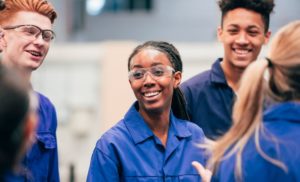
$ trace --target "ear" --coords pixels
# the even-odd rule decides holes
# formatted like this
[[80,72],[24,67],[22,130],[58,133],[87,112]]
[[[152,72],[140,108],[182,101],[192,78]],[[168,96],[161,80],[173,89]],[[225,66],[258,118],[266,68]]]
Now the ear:
[[221,26],[219,26],[217,30],[217,35],[219,43],[220,42],[222,42],[222,38],[223,30]]
[[179,72],[175,72],[174,75],[174,89],[178,87],[180,85],[182,77],[182,73],[178,71]]
[[267,44],[269,42],[271,35],[271,31],[267,31],[269,32],[265,33],[265,39],[264,44]]

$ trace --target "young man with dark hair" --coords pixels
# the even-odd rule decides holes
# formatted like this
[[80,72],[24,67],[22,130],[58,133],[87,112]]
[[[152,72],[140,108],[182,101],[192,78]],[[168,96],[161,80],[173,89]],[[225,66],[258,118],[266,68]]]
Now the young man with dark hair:
[[233,102],[235,98],[235,93],[239,87],[238,83],[245,69],[249,64],[257,59],[263,45],[267,43],[271,34],[269,30],[269,24],[270,14],[274,8],[274,4],[273,0],[220,0],[218,3],[222,13],[221,24],[217,31],[219,41],[223,44],[224,52],[223,58],[218,58],[209,70],[199,74],[184,82],[181,86],[187,101],[187,107],[191,121],[197,124],[203,129],[206,136],[211,139],[215,139],[223,135],[230,127],[232,122],[231,115]]

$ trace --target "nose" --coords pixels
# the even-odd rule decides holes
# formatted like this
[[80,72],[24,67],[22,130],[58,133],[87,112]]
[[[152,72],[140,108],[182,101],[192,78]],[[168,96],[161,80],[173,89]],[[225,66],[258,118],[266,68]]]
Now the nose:
[[245,32],[241,32],[238,36],[236,40],[236,43],[241,44],[248,44],[249,42],[247,34]]
[[143,81],[144,86],[149,87],[153,86],[154,84],[155,86],[155,81],[152,75],[150,74],[152,73],[146,72],[144,76],[144,83]]

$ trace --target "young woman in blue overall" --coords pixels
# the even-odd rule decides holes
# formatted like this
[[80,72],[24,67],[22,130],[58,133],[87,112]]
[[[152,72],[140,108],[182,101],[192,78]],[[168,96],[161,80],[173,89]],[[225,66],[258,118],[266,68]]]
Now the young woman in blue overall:
[[111,182],[126,181],[130,182],[135,181],[140,181],[144,182],[151,181],[190,181],[192,182],[201,180],[200,176],[190,163],[195,160],[205,164],[205,159],[204,154],[200,152],[196,144],[203,143],[204,137],[202,129],[192,123],[179,118],[186,118],[184,102],[182,95],[178,87],[180,83],[182,75],[182,64],[180,56],[178,52],[174,46],[166,42],[149,41],[137,47],[130,56],[128,61],[129,81],[132,89],[137,99],[129,109],[124,118],[108,131],[99,139],[93,152],[87,179],[88,182],[108,181]]

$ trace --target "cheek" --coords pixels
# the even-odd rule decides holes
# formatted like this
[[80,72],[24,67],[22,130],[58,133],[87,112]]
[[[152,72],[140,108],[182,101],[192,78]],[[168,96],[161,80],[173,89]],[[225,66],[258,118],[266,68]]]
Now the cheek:
[[231,46],[232,48],[231,44],[227,43],[223,43],[224,52],[229,55],[230,53],[231,55]]
[[253,44],[258,47],[261,47],[263,44],[264,46],[264,44],[266,40],[264,36],[259,36],[257,37],[252,37],[252,39],[250,39],[252,43]]
[[20,46],[17,44],[9,43],[11,44],[8,44],[6,48],[6,52],[7,56],[11,58],[12,60],[12,58],[16,58],[20,56],[21,55]]
[[44,48],[45,52],[45,56],[46,56],[49,50],[50,46],[49,44],[47,45],[45,45],[45,50]]
[[169,92],[173,90],[175,86],[175,80],[171,79],[172,80],[168,80],[166,81],[161,83],[162,88],[163,87]]
[[140,87],[139,85],[133,82],[131,82],[130,85],[132,89],[132,91],[133,91],[136,96]]
[[261,49],[261,48],[264,44],[264,40],[260,40],[255,42],[255,46],[259,49]]
[[7,49],[9,52],[16,53],[16,51],[21,51],[25,46],[26,44],[27,43],[21,40],[12,40],[8,42],[7,45]]
[[223,39],[221,43],[222,43],[224,48],[226,49],[230,49],[229,48],[234,42],[234,40],[229,38],[225,38],[227,39]]

